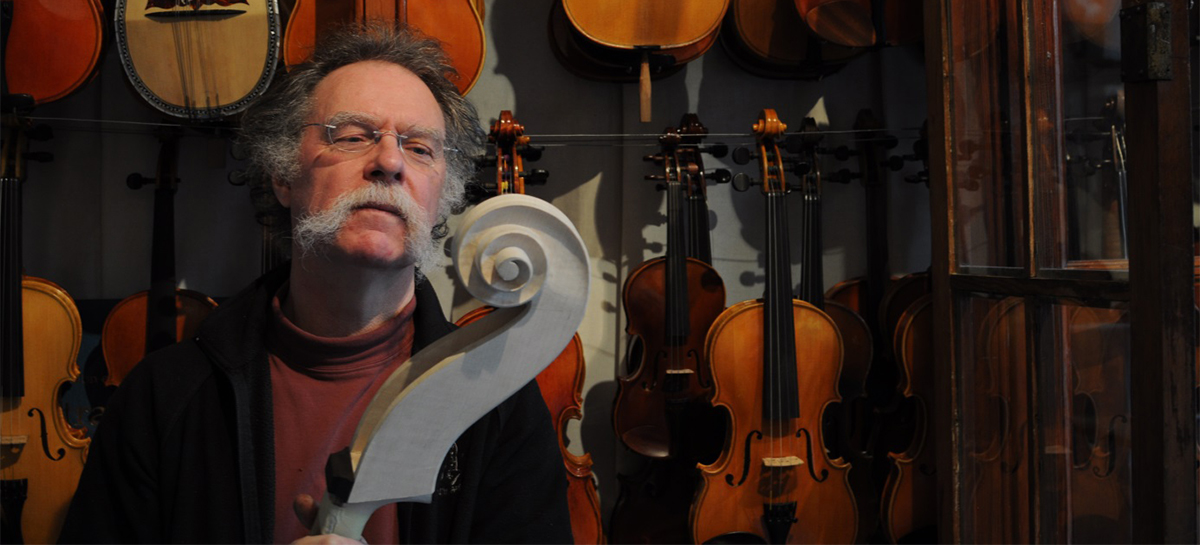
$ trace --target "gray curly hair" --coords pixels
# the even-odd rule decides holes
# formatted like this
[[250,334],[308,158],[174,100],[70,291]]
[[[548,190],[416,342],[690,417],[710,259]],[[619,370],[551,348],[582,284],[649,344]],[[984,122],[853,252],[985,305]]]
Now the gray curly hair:
[[457,73],[438,43],[403,25],[373,21],[340,25],[321,39],[311,59],[288,73],[245,111],[242,117],[239,144],[248,157],[249,165],[245,175],[252,185],[251,196],[259,223],[267,227],[277,249],[285,254],[290,250],[291,226],[289,210],[278,202],[272,188],[272,180],[293,181],[299,174],[299,150],[302,128],[313,109],[313,90],[329,74],[338,68],[359,62],[376,60],[393,63],[410,71],[421,79],[430,90],[441,108],[446,126],[446,146],[459,151],[446,154],[447,172],[433,234],[436,241],[448,234],[446,219],[464,206],[466,183],[474,178],[475,168],[473,158],[483,151],[484,137],[475,107],[463,97],[448,77]]

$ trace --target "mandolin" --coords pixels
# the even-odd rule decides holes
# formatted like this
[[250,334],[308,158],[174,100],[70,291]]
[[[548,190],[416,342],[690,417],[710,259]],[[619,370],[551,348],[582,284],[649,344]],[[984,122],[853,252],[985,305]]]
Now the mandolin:
[[289,70],[309,59],[320,38],[336,24],[345,22],[392,21],[407,25],[440,42],[456,73],[447,75],[463,96],[468,93],[481,75],[486,54],[486,43],[483,22],[482,0],[345,0],[341,1],[297,0],[288,21],[283,47],[283,60]]
[[240,112],[265,91],[273,78],[279,53],[278,44],[281,30],[276,0],[116,0],[115,35],[119,57],[130,82],[144,100],[158,110],[173,116],[202,121],[216,120]]
[[[566,428],[571,420],[582,418],[582,390],[586,371],[581,340],[577,332],[563,350],[536,379],[555,424],[568,481],[567,494],[573,533],[577,545],[605,543],[598,496],[592,469],[591,454],[576,455],[567,448]],[[483,185],[495,195],[525,194],[525,183],[545,183],[546,171],[526,171],[524,164],[527,155],[531,155],[530,138],[524,135],[524,127],[515,121],[510,111],[504,110],[491,128],[488,139],[495,147],[496,176],[493,183]],[[493,307],[484,306],[466,313],[455,323],[461,327],[474,322],[493,312]]]

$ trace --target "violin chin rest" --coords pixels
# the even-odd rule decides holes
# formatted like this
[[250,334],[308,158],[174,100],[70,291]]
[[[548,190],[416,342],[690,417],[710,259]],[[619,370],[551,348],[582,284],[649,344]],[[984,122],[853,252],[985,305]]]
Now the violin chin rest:
[[705,541],[703,545],[717,545],[766,544],[767,540],[756,534],[745,532],[732,532],[725,534],[719,535]]

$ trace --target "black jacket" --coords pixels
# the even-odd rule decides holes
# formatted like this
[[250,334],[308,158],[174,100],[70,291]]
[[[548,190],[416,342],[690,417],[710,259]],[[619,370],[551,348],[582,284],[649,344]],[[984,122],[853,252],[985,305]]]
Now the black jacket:
[[[197,336],[152,354],[127,377],[111,399],[90,447],[89,457],[60,535],[60,543],[165,542],[205,543],[222,542],[274,543],[274,449],[271,386],[264,342],[272,298],[289,273],[285,266],[255,281],[247,289],[225,302],[201,325]],[[432,504],[399,504],[401,541],[405,543],[518,542],[572,542],[566,499],[566,480],[555,433],[535,381],[474,423],[459,439],[444,463]],[[414,352],[453,330],[428,282],[416,286]]]

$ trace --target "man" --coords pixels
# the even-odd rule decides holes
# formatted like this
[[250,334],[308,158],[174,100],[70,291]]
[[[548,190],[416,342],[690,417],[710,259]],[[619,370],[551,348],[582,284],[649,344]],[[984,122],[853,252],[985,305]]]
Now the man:
[[[257,194],[260,215],[289,230],[293,265],[269,273],[223,304],[202,325],[196,337],[150,355],[124,382],[112,399],[96,436],[61,537],[62,542],[339,542],[336,536],[306,536],[314,513],[313,500],[325,491],[323,468],[329,454],[348,446],[361,414],[384,379],[413,353],[452,330],[431,287],[418,273],[438,256],[435,231],[444,231],[445,217],[461,200],[472,157],[483,145],[476,111],[443,75],[451,70],[437,44],[387,26],[342,29],[317,49],[312,62],[292,72],[244,115],[242,141],[250,151],[253,175],[267,184]],[[376,511],[363,534],[367,543],[486,542],[571,542],[564,477],[553,426],[533,381],[469,428],[454,444],[442,466],[432,504],[394,504]]]

